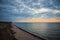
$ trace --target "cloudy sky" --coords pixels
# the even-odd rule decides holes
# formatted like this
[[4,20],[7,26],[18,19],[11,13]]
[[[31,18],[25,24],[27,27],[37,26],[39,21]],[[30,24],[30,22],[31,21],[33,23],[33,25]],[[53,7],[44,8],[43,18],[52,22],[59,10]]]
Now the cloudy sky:
[[60,0],[0,0],[0,21],[12,21],[25,20],[30,20],[35,19],[39,20],[42,19],[50,19],[48,20],[53,19],[59,20],[60,18]]

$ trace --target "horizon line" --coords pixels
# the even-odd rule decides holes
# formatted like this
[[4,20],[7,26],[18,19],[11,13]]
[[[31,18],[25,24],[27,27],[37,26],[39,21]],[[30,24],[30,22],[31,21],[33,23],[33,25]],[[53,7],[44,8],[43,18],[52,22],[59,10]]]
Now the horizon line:
[[60,22],[60,20],[19,20],[21,21],[17,21],[20,22]]

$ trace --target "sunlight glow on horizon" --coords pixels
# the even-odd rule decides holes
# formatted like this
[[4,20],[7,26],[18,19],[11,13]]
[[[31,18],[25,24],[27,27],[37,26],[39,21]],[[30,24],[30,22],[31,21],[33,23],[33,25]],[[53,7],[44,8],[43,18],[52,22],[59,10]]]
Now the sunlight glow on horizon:
[[20,22],[60,22],[60,20],[20,20],[22,21],[17,21]]

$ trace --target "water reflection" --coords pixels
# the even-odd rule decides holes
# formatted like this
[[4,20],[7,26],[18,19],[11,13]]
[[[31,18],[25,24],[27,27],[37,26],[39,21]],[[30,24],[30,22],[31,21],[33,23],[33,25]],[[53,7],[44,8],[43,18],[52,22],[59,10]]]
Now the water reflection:
[[16,23],[17,26],[21,28],[34,34],[47,39],[50,40],[55,40],[59,39],[60,40],[60,23]]

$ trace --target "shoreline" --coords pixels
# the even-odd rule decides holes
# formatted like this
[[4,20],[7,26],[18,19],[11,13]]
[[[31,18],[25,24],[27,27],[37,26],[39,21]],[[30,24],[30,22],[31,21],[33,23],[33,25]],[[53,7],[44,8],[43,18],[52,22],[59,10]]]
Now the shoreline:
[[43,38],[31,33],[21,28],[20,28],[13,24],[15,26],[19,29],[29,34],[42,40],[47,40]]
[[[0,22],[0,27],[1,31],[0,29],[2,36],[1,35],[2,39],[6,40],[10,39],[8,40],[14,40],[12,39],[17,40],[46,40],[42,38],[29,32],[25,30],[24,30],[21,28],[20,28],[13,24],[13,22]],[[1,29],[1,27],[2,27],[2,28]],[[9,34],[9,35],[8,36],[8,34]],[[5,36],[6,36],[6,37],[5,38]],[[1,38],[0,37],[0,39],[1,39]]]

